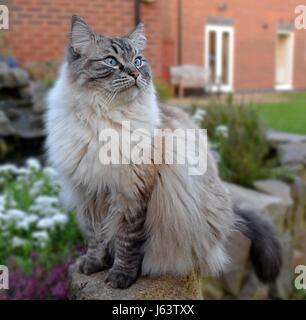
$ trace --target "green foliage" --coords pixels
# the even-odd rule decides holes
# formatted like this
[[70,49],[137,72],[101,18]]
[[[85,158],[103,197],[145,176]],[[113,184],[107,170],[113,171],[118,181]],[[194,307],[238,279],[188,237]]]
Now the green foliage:
[[53,78],[46,78],[43,80],[47,88],[51,88],[53,87],[55,83],[55,79]]
[[8,151],[8,147],[4,140],[3,141],[0,137],[0,159],[4,157],[7,153]]
[[163,102],[168,100],[172,98],[172,92],[171,88],[168,83],[162,80],[156,80],[155,83],[155,88],[157,92],[157,97],[158,95],[159,100]]
[[66,212],[59,201],[59,191],[60,189],[55,171],[51,168],[41,168],[37,160],[32,159],[27,162],[27,166],[21,168],[10,164],[0,166],[0,263],[5,264],[10,264],[10,259],[14,257],[17,266],[27,272],[31,272],[33,260],[31,255],[35,254],[42,265],[48,268],[65,260],[65,258],[70,257],[75,253],[77,245],[81,243],[81,237],[78,230],[75,215],[71,212]]
[[255,109],[251,106],[240,104],[236,104],[231,96],[224,102],[217,100],[204,109],[206,112],[201,124],[202,128],[207,129],[210,138],[212,142],[212,147],[216,149],[220,154],[220,160],[219,164],[220,174],[224,180],[250,187],[255,180],[268,178],[273,175],[281,175],[281,173],[271,170],[277,163],[277,159],[271,162],[266,160],[269,149],[265,137],[265,129]]

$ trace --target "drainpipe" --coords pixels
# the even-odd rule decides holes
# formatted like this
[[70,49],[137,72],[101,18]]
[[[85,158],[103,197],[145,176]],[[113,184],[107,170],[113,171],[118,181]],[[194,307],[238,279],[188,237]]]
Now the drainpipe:
[[141,21],[141,0],[135,0],[134,3],[135,3],[134,7],[135,23],[136,27]]
[[182,58],[183,46],[182,48],[183,43],[182,39],[183,17],[183,4],[182,0],[178,0],[178,65],[182,65]]

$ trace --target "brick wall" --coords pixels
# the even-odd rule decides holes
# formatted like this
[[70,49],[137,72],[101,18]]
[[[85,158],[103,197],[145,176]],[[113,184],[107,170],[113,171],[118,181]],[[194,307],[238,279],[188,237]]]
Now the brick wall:
[[[205,37],[204,28],[207,22],[207,17],[216,17],[229,18],[234,21],[235,35],[234,80],[234,88],[237,90],[273,90],[275,85],[275,56],[277,29],[279,23],[294,23],[294,9],[297,5],[301,4],[301,0],[273,0],[265,1],[261,0],[252,2],[244,0],[213,1],[193,0],[182,0],[183,4],[183,63],[204,64],[204,49]],[[294,84],[294,89],[306,89],[306,30],[295,31]],[[220,10],[219,5],[223,3],[227,4],[227,10]]]
[[[76,0],[71,1],[63,0],[11,0],[3,2],[9,7],[10,15],[10,30],[6,32],[8,43],[14,54],[22,63],[26,64],[33,61],[39,61],[58,60],[62,59],[65,47],[67,43],[67,35],[70,30],[71,20],[71,14],[78,14],[84,16],[92,27],[97,33],[109,35],[125,35],[135,27],[134,8],[134,0]],[[152,62],[156,77],[161,77],[162,73],[162,68],[159,64],[161,57],[162,42],[161,37],[161,19],[160,10],[161,2],[159,1],[148,6],[143,4],[143,17],[146,23],[146,29],[149,40],[148,53],[149,57]]]
[[[169,79],[169,66],[178,64],[178,3],[182,2],[182,64],[204,64],[205,35],[204,30],[208,18],[217,17],[229,18],[234,21],[235,33],[234,84],[235,90],[273,90],[275,83],[275,56],[277,28],[279,23],[294,23],[294,7],[302,2],[299,0],[261,0],[254,2],[243,0],[156,0],[149,4],[142,3],[142,18],[145,22],[147,36],[149,40],[147,54],[152,63],[155,78]],[[8,0],[3,2],[10,8],[10,30],[6,32],[8,42],[14,54],[23,63],[34,61],[61,59],[70,27],[71,14],[81,14],[86,18],[96,32],[111,35],[122,35],[130,31],[134,25],[134,0],[76,0],[72,1],[60,0]],[[306,89],[306,30],[295,31],[294,88],[299,89]],[[227,8],[222,10],[222,4],[226,4]]]

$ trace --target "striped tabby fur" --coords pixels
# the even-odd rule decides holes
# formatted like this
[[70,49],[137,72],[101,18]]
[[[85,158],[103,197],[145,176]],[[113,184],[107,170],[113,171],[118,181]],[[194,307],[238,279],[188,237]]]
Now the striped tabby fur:
[[[81,258],[80,271],[89,274],[104,269],[109,269],[105,282],[116,288],[126,288],[136,280],[138,275],[185,274],[195,269],[202,273],[219,273],[228,260],[223,246],[234,227],[235,219],[229,195],[220,179],[214,162],[209,154],[207,172],[200,176],[189,176],[185,165],[156,165],[152,163],[144,165],[101,165],[98,157],[101,144],[98,138],[100,129],[110,128],[121,131],[123,121],[131,121],[131,130],[142,128],[152,132],[156,128],[191,128],[196,127],[185,113],[177,109],[158,105],[155,96],[150,66],[143,54],[146,41],[142,23],[131,33],[125,37],[115,38],[97,35],[92,31],[83,18],[75,16],[72,20],[71,38],[66,57],[58,79],[48,98],[48,108],[46,123],[48,133],[47,144],[49,160],[58,170],[62,178],[64,202],[69,206],[77,209],[80,226],[88,241],[88,249],[86,255]],[[136,57],[142,57],[142,65],[135,66]],[[105,58],[110,56],[112,60],[106,60],[114,66],[106,65]]]

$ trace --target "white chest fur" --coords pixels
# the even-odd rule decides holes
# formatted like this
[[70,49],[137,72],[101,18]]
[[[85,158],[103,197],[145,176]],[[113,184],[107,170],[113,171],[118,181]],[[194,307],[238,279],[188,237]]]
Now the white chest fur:
[[[102,130],[108,128],[120,131],[122,127],[122,121],[129,122],[132,130],[137,128],[151,130],[159,125],[159,113],[153,89],[140,99],[128,105],[116,106],[113,108],[103,105],[103,99],[100,99],[99,93],[78,92],[69,83],[65,74],[65,66],[63,66],[59,80],[51,91],[48,98],[48,110],[46,118],[46,123],[48,134],[47,143],[49,159],[51,163],[70,184],[75,187],[81,186],[92,192],[99,192],[107,188],[115,192],[125,187],[129,180],[127,167],[123,165],[103,165],[99,158],[99,153],[101,146],[101,141],[99,141],[99,135]],[[120,145],[114,147],[121,149]]]

